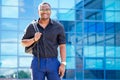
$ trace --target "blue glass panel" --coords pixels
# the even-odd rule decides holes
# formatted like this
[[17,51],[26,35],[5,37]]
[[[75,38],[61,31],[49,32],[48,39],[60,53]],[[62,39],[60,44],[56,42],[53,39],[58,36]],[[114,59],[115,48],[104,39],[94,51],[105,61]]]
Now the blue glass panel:
[[1,43],[1,48],[0,46],[1,51],[1,55],[10,55],[8,56],[13,55],[17,55],[17,44],[11,43]]
[[120,15],[119,17],[120,12],[114,11],[106,11],[105,14],[105,21],[108,22],[120,22]]
[[103,0],[84,0],[84,5],[85,9],[102,9],[103,7]]
[[85,62],[85,69],[103,69],[103,60],[101,59],[86,59]]
[[73,21],[75,20],[75,10],[67,9],[69,10],[65,9],[60,9],[58,15],[58,19],[60,20]]
[[[18,77],[19,79],[26,79],[27,80],[28,79],[28,80],[31,79],[31,71],[32,71],[31,69],[28,68],[20,68],[18,69]],[[22,76],[24,74],[24,76]],[[22,74],[22,75],[21,75]]]
[[85,11],[85,19],[88,20],[103,20],[103,12],[99,11]]
[[[75,1],[73,0],[68,1],[70,0],[59,0],[59,8],[71,8],[69,9],[74,8]],[[69,2],[69,3],[68,4],[68,2]]]
[[96,57],[96,46],[84,46],[83,52],[84,50],[84,56],[87,57]]
[[[2,68],[4,69],[0,68],[0,79],[2,80],[7,79],[13,79],[13,80],[18,77],[15,75],[17,75],[16,71],[17,73],[17,69],[11,69],[7,68],[9,69],[6,69]],[[9,76],[9,77],[8,78],[8,76]],[[4,78],[5,79],[3,79],[3,78]]]
[[[30,67],[31,65],[32,57],[26,57],[28,58],[24,57],[20,57],[19,60],[19,67]],[[26,64],[26,62],[27,62],[27,63]]]
[[106,57],[116,57],[115,48],[114,46],[106,46]]
[[[1,31],[1,35],[0,33],[1,37],[1,42],[17,42],[17,32],[15,31]],[[11,35],[12,35],[12,36],[11,37]]]
[[75,36],[75,34],[73,33],[66,33],[66,43],[69,44],[74,45],[76,41]]
[[75,32],[75,22],[73,21],[60,21],[64,26],[65,32]]
[[104,80],[104,70],[84,70],[84,80]]
[[67,66],[66,64],[66,69],[75,69],[75,57],[68,57],[66,58]]
[[[26,7],[32,7],[30,6],[34,7],[35,6],[34,1],[35,0],[19,0],[19,5],[23,7],[25,6]],[[40,1],[42,0],[37,0]]]
[[82,22],[78,22],[80,21],[76,22],[76,32],[82,32],[83,30]]
[[120,10],[120,0],[105,0],[105,10]]
[[63,78],[63,79],[70,80],[74,80],[75,74],[75,70],[73,69],[70,69],[66,70],[65,74]]
[[[17,66],[17,56],[1,56],[1,61],[2,65],[1,63],[1,68],[16,68]],[[6,72],[8,72],[7,70]],[[1,71],[0,70],[0,72],[1,72]]]
[[[117,49],[115,49],[116,57],[120,57],[120,47],[118,46],[114,47]],[[120,42],[120,41],[119,40],[119,42]]]
[[1,9],[1,17],[4,18],[18,18],[19,12],[18,11],[18,7],[14,7],[2,6]]
[[18,6],[18,0],[0,0],[2,1],[2,5],[9,5],[14,6]]
[[67,57],[75,57],[75,45],[74,45],[70,43],[69,42],[66,46],[66,50],[67,54],[66,53]]
[[107,58],[106,61],[106,69],[109,70],[120,70],[120,66],[119,68],[120,64],[120,59],[113,59]]
[[27,8],[29,7],[20,7],[19,10],[19,17],[22,18],[28,18],[37,19],[34,17],[38,16],[38,12],[37,9],[35,13],[35,8],[33,7]]
[[17,31],[18,29],[18,21],[15,19],[1,19],[1,27],[0,25],[1,30],[13,30]]
[[83,0],[75,0],[75,9],[80,10],[78,9],[82,9],[84,4],[83,5]]
[[97,47],[96,56],[97,57],[104,57],[104,46],[95,46]]
[[76,10],[76,14],[75,17],[76,15],[76,20],[83,20],[83,11],[81,10]]

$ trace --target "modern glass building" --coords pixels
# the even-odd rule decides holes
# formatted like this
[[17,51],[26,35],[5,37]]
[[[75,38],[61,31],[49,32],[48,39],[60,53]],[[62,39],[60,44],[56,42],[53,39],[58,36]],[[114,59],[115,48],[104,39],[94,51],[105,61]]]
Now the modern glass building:
[[26,27],[32,20],[37,19],[38,19],[38,13],[37,8],[38,4],[42,2],[43,1],[48,2],[51,4],[52,8],[52,13],[51,18],[60,21],[64,26],[66,34],[66,38],[67,46],[66,44],[67,54],[67,63],[65,75],[62,80],[120,80],[120,26],[120,0],[0,0],[0,80],[6,79],[13,80],[19,80],[21,79],[30,80],[30,68],[32,57],[31,55],[27,54],[24,52],[24,48],[21,44],[20,41]]

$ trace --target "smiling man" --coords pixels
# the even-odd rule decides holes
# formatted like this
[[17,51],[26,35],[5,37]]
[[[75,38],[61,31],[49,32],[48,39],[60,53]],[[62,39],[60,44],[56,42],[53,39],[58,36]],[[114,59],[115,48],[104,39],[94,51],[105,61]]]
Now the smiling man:
[[[55,20],[50,19],[51,11],[51,7],[49,3],[43,2],[45,3],[41,3],[38,7],[38,10],[39,18],[37,22],[37,26],[39,30],[39,32],[35,32],[35,31],[32,24],[30,24],[27,28],[25,33],[22,39],[22,42],[23,46],[27,47],[37,42],[38,44],[38,49],[40,50],[37,50],[37,45],[34,45],[32,55],[33,53],[33,59],[31,64],[33,80],[45,80],[45,78],[46,76],[48,80],[60,80],[60,77],[63,77],[65,72],[66,58],[66,47],[65,34],[63,26],[58,22],[54,21]],[[61,62],[58,61],[58,47],[60,48],[60,52]]]

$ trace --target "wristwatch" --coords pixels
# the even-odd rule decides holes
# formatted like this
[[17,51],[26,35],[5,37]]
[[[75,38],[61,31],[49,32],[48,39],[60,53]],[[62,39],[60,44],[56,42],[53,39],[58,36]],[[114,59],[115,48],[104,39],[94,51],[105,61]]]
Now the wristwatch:
[[60,63],[63,64],[66,66],[66,62],[65,61],[63,62]]

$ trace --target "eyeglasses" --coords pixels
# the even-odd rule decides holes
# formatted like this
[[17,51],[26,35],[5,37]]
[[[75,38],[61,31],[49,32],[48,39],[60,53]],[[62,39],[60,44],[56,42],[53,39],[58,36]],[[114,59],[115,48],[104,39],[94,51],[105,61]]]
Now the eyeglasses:
[[51,10],[49,9],[40,9],[41,12],[46,12],[44,11],[48,12]]

